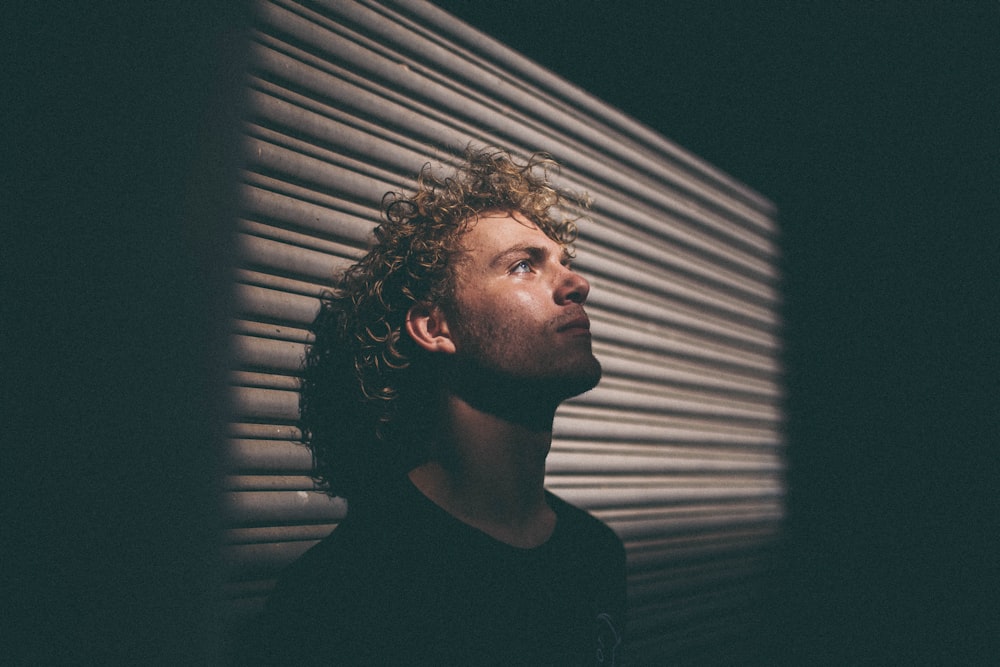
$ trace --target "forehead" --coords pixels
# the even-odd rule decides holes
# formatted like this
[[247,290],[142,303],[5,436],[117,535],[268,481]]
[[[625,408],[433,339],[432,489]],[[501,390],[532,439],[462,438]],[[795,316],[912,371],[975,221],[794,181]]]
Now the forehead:
[[481,215],[468,226],[461,236],[460,245],[466,259],[485,258],[492,253],[499,252],[513,247],[529,245],[562,252],[562,246],[548,237],[534,222],[520,212],[492,212]]

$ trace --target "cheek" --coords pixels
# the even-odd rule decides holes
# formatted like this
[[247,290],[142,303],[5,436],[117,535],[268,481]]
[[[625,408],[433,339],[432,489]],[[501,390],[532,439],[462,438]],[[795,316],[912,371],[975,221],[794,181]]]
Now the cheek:
[[522,327],[531,320],[540,318],[548,303],[544,294],[530,286],[525,286],[512,289],[498,290],[483,290],[476,294],[466,293],[461,295],[458,310],[459,317],[466,320],[466,326],[473,322],[485,327],[498,327],[505,328]]
[[528,309],[529,311],[533,311],[542,305],[542,300],[534,293],[527,290],[522,290],[514,293],[511,300],[513,305],[519,308]]
[[490,305],[489,312],[483,314],[485,319],[491,321],[498,327],[509,329],[528,330],[532,328],[532,323],[542,318],[545,304],[537,295],[528,290],[517,290],[496,295]]

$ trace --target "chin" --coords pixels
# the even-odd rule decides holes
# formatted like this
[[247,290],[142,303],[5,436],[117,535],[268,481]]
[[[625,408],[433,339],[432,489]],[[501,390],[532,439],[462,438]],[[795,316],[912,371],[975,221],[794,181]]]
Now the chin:
[[561,384],[565,394],[565,398],[570,398],[581,394],[594,388],[599,382],[602,376],[602,369],[599,361],[592,356],[590,362],[564,378]]

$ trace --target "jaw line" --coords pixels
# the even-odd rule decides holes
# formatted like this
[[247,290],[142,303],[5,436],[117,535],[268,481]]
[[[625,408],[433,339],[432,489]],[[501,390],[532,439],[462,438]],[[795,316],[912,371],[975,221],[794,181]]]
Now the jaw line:
[[451,359],[446,374],[448,390],[476,409],[513,423],[518,423],[534,430],[551,430],[556,409],[567,399],[593,389],[599,383],[602,373],[599,361],[591,355],[596,368],[596,374],[581,374],[554,379],[545,379],[505,375],[467,360]]

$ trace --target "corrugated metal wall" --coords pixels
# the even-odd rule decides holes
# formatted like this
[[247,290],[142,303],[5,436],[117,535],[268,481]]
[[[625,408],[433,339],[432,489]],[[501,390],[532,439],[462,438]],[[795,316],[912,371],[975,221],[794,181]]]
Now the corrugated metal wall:
[[750,601],[783,517],[783,478],[779,302],[774,210],[767,200],[654,133],[426,2],[361,2],[258,2],[246,78],[245,163],[242,178],[232,388],[234,404],[226,482],[228,587],[235,621],[259,609],[277,571],[334,528],[346,507],[311,490],[309,453],[297,443],[297,376],[318,296],[335,274],[363,252],[385,191],[409,189],[424,162],[448,163],[467,143],[502,145],[520,154],[544,149],[563,164],[560,182],[594,198],[592,222],[582,222],[575,266],[593,283],[589,303],[595,347],[606,373],[598,388],[565,404],[558,413],[548,480],[550,489],[601,517],[624,538],[629,552],[632,651],[650,663],[708,654],[749,630]]

